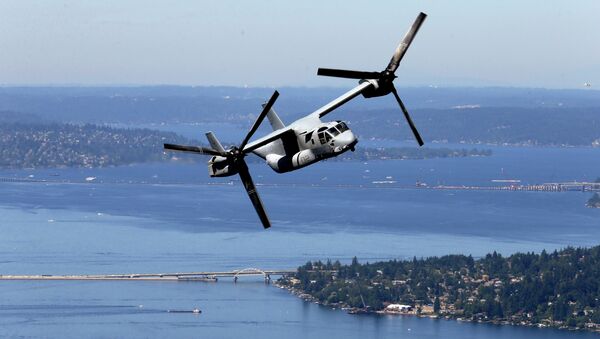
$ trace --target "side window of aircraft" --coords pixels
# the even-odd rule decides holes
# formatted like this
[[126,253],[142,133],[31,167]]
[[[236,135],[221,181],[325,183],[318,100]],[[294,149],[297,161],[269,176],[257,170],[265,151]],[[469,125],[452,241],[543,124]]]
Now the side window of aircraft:
[[324,144],[328,141],[325,138],[325,134],[326,133],[322,132],[318,134],[319,139],[321,144]]
[[310,132],[305,135],[305,143],[307,143],[311,140],[313,133],[313,131]]
[[331,134],[327,132],[325,134],[326,142],[329,142],[332,138]]

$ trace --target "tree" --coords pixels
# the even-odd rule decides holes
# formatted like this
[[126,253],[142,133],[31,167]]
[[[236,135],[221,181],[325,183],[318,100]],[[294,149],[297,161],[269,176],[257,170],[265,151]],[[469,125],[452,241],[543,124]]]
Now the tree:
[[568,306],[564,298],[559,298],[553,305],[553,320],[558,321],[563,321],[567,317],[568,311],[569,311]]
[[441,306],[440,305],[439,297],[436,297],[434,301],[434,304],[433,309],[434,313],[438,314],[440,311]]

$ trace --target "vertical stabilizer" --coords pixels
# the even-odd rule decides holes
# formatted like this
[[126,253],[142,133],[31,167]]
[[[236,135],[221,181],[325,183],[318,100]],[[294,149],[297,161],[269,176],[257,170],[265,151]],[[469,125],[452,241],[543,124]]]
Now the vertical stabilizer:
[[210,144],[213,149],[220,153],[225,153],[225,150],[221,144],[212,131],[210,131],[206,133],[206,136]]
[[[267,112],[267,117],[274,131],[277,130],[284,128],[285,126],[274,110],[272,108]],[[262,104],[263,108],[264,108],[265,104]]]

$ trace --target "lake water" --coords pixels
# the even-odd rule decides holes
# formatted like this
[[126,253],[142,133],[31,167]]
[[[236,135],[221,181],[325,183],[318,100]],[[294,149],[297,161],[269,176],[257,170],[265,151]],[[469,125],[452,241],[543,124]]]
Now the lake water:
[[[228,270],[255,267],[266,269],[290,269],[310,260],[338,259],[347,263],[356,254],[360,262],[459,253],[480,256],[494,250],[507,254],[522,251],[598,245],[600,238],[600,210],[583,207],[591,193],[561,192],[436,191],[407,188],[419,180],[434,184],[492,185],[492,179],[518,179],[525,183],[595,180],[600,174],[600,148],[521,148],[493,147],[494,156],[463,159],[350,162],[329,161],[281,176],[261,164],[251,164],[251,170],[273,223],[271,230],[263,231],[237,178],[209,179],[204,164],[152,164],[100,169],[80,169],[0,171],[0,177],[39,179],[51,182],[0,183],[0,274],[67,274]],[[590,333],[465,323],[408,317],[354,316],[301,301],[284,290],[265,285],[260,279],[244,278],[237,284],[223,278],[218,283],[46,281],[0,281],[0,336],[67,337],[236,337],[345,337],[349,338],[407,336],[422,338],[537,338],[592,337]],[[170,309],[189,309],[200,306],[203,315],[166,313]],[[373,183],[391,177],[397,183],[383,186]],[[87,183],[85,177],[97,178]]]

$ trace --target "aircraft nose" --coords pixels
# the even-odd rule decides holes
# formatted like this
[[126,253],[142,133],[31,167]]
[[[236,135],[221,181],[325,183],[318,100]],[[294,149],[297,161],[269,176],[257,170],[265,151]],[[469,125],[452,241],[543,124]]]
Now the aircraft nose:
[[352,131],[348,130],[338,135],[336,139],[336,143],[340,146],[347,146],[353,144],[356,140],[356,136],[354,135]]

